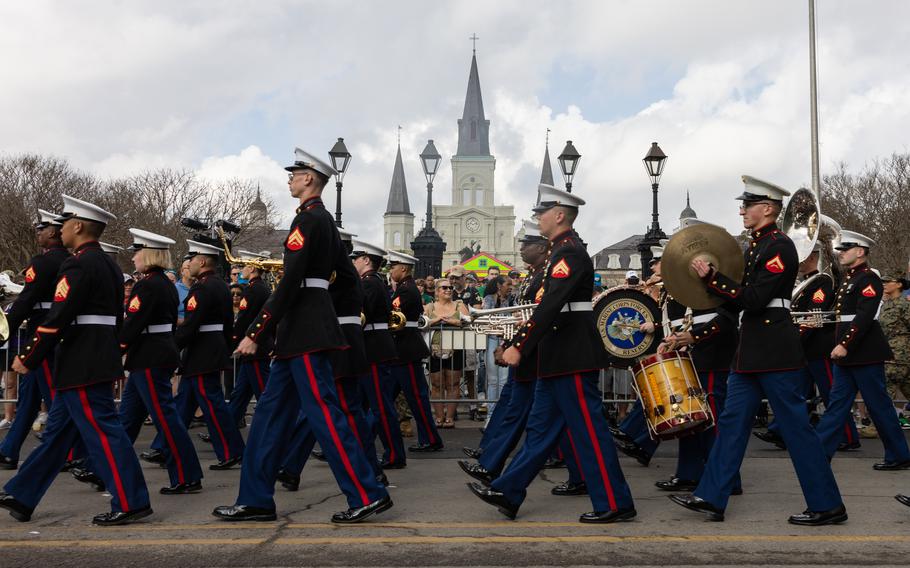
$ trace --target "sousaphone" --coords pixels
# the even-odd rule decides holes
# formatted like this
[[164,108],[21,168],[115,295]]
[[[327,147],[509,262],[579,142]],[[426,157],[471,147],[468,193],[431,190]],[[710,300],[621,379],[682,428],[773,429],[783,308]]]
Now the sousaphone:
[[799,188],[790,198],[781,215],[780,226],[782,231],[791,239],[797,250],[799,262],[806,260],[813,251],[820,234],[823,222],[818,199],[813,192],[805,188]]
[[716,270],[737,282],[741,280],[745,266],[743,252],[736,240],[722,227],[709,224],[699,224],[682,229],[672,236],[665,247],[661,260],[661,271],[665,288],[670,295],[678,302],[693,309],[710,309],[724,303],[723,298],[708,294],[703,281],[691,267],[693,259],[702,259],[714,266]]

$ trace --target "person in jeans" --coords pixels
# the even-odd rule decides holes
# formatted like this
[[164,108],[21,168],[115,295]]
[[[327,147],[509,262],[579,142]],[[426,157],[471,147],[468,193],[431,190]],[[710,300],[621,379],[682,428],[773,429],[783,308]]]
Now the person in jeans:
[[[509,371],[507,367],[495,365],[494,354],[503,338],[488,334],[485,356],[486,382],[486,400],[494,400],[498,399],[503,388],[507,384]],[[498,275],[487,283],[485,295],[483,301],[483,309],[488,309],[515,306],[515,299],[512,295],[512,283],[510,279]],[[496,406],[495,403],[488,403],[488,408],[486,425],[488,425]]]

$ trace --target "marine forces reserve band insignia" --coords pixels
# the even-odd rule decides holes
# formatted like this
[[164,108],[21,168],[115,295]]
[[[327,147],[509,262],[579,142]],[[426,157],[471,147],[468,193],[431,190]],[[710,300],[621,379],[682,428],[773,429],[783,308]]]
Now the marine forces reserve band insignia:
[[656,302],[641,291],[630,287],[619,287],[608,291],[596,302],[594,309],[596,326],[611,360],[611,366],[624,368],[632,365],[637,358],[655,352],[658,343],[655,334],[644,334],[639,329],[642,324],[648,322],[654,323],[659,320],[659,310]]

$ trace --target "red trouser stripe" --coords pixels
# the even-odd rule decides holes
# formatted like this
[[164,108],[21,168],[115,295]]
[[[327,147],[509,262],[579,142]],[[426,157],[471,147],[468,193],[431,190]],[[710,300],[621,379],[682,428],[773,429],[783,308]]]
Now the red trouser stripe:
[[364,507],[370,503],[367,493],[355,473],[352,465],[338,435],[329,410],[322,397],[312,367],[309,354],[305,354],[303,358],[310,382],[310,387],[314,397],[322,410],[324,418],[332,438],[345,469],[360,495]]
[[265,386],[260,368],[260,362],[260,360],[253,361],[253,366],[255,374],[259,388],[260,395],[265,390]]
[[564,432],[566,432],[576,465],[581,476],[583,481],[585,480],[584,474],[575,444],[571,432],[567,426]]
[[130,508],[117,465],[112,452],[108,438],[100,428],[95,419],[91,408],[89,402],[85,388],[79,388],[78,390],[81,403],[87,419],[93,427],[98,435],[106,458],[113,475],[115,487],[124,512],[130,511]]
[[336,379],[335,383],[337,392],[339,396],[339,400],[342,410],[346,417],[350,428],[357,440],[359,446],[363,449],[366,449],[360,437],[356,422],[350,410],[344,390],[343,381]]
[[719,418],[717,413],[715,396],[714,392],[715,386],[715,375],[714,371],[709,371],[708,382],[708,394],[709,402],[715,423],[714,430],[715,437],[718,437],[718,430],[717,425]]
[[411,381],[411,385],[413,390],[415,399],[421,419],[424,425],[431,444],[435,445],[438,441],[435,436],[430,424],[427,414],[422,404],[413,363],[409,363],[408,366]]
[[177,469],[179,483],[186,484],[181,456],[175,443],[169,426],[164,416],[157,393],[152,375],[150,369],[145,369],[145,374],[152,404],[161,430],[165,437],[171,453],[174,458]]
[[[834,381],[833,372],[830,361],[826,357],[823,361],[825,365],[826,374],[829,382],[829,392],[833,389]],[[849,421],[852,420],[852,416],[848,415],[847,421],[845,421],[844,427],[847,439],[850,444],[854,443],[854,439],[849,425]],[[829,401],[830,399],[830,393],[829,395]]]
[[44,372],[45,380],[49,389],[50,394],[52,402],[55,397],[55,390],[53,386],[52,376],[48,361],[45,359],[42,363],[42,367]]
[[201,396],[206,403],[209,411],[209,415],[212,425],[213,423],[223,446],[224,452],[224,461],[231,459],[230,451],[226,439],[216,415],[214,408],[205,390],[204,380],[202,375],[198,375],[198,386]]
[[389,446],[389,463],[397,463],[394,445],[387,415],[383,400],[383,393],[380,385],[380,381],[378,373],[378,368],[376,364],[371,364],[371,369],[378,407],[384,432]]
[[582,379],[580,374],[574,374],[575,382],[578,399],[580,407],[596,458],[601,475],[607,494],[611,510],[616,510],[617,507],[614,494],[598,439],[596,435],[590,413],[584,396]]

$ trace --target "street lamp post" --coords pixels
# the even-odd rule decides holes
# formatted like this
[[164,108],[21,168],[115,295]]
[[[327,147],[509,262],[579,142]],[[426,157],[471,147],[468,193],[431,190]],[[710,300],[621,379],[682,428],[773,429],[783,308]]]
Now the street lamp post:
[[342,227],[341,199],[343,180],[352,156],[346,147],[343,138],[339,137],[337,141],[329,152],[329,154],[333,167],[336,171],[336,189],[337,193],[335,219],[337,227]]
[[574,146],[571,140],[568,140],[565,147],[562,152],[558,157],[559,165],[564,177],[567,192],[571,193],[572,189],[572,181],[576,172],[577,166],[581,156]]
[[432,195],[433,181],[441,163],[442,159],[431,138],[427,143],[425,147],[419,156],[421,161],[422,167],[427,180],[427,198],[425,226],[410,244],[418,263],[414,270],[417,277],[424,277],[430,275],[437,276],[441,275],[443,254],[446,248],[446,244],[438,233],[433,227]]
[[430,139],[420,155],[422,165],[427,181],[427,201],[426,228],[432,229],[432,191],[433,187],[432,183],[441,162],[441,156],[436,149],[432,139]]
[[666,162],[667,156],[660,148],[657,142],[653,142],[643,161],[651,183],[652,191],[652,223],[638,247],[642,262],[642,280],[647,279],[651,274],[650,262],[652,258],[651,247],[659,245],[660,241],[667,236],[659,226],[658,195],[659,181],[663,173]]

